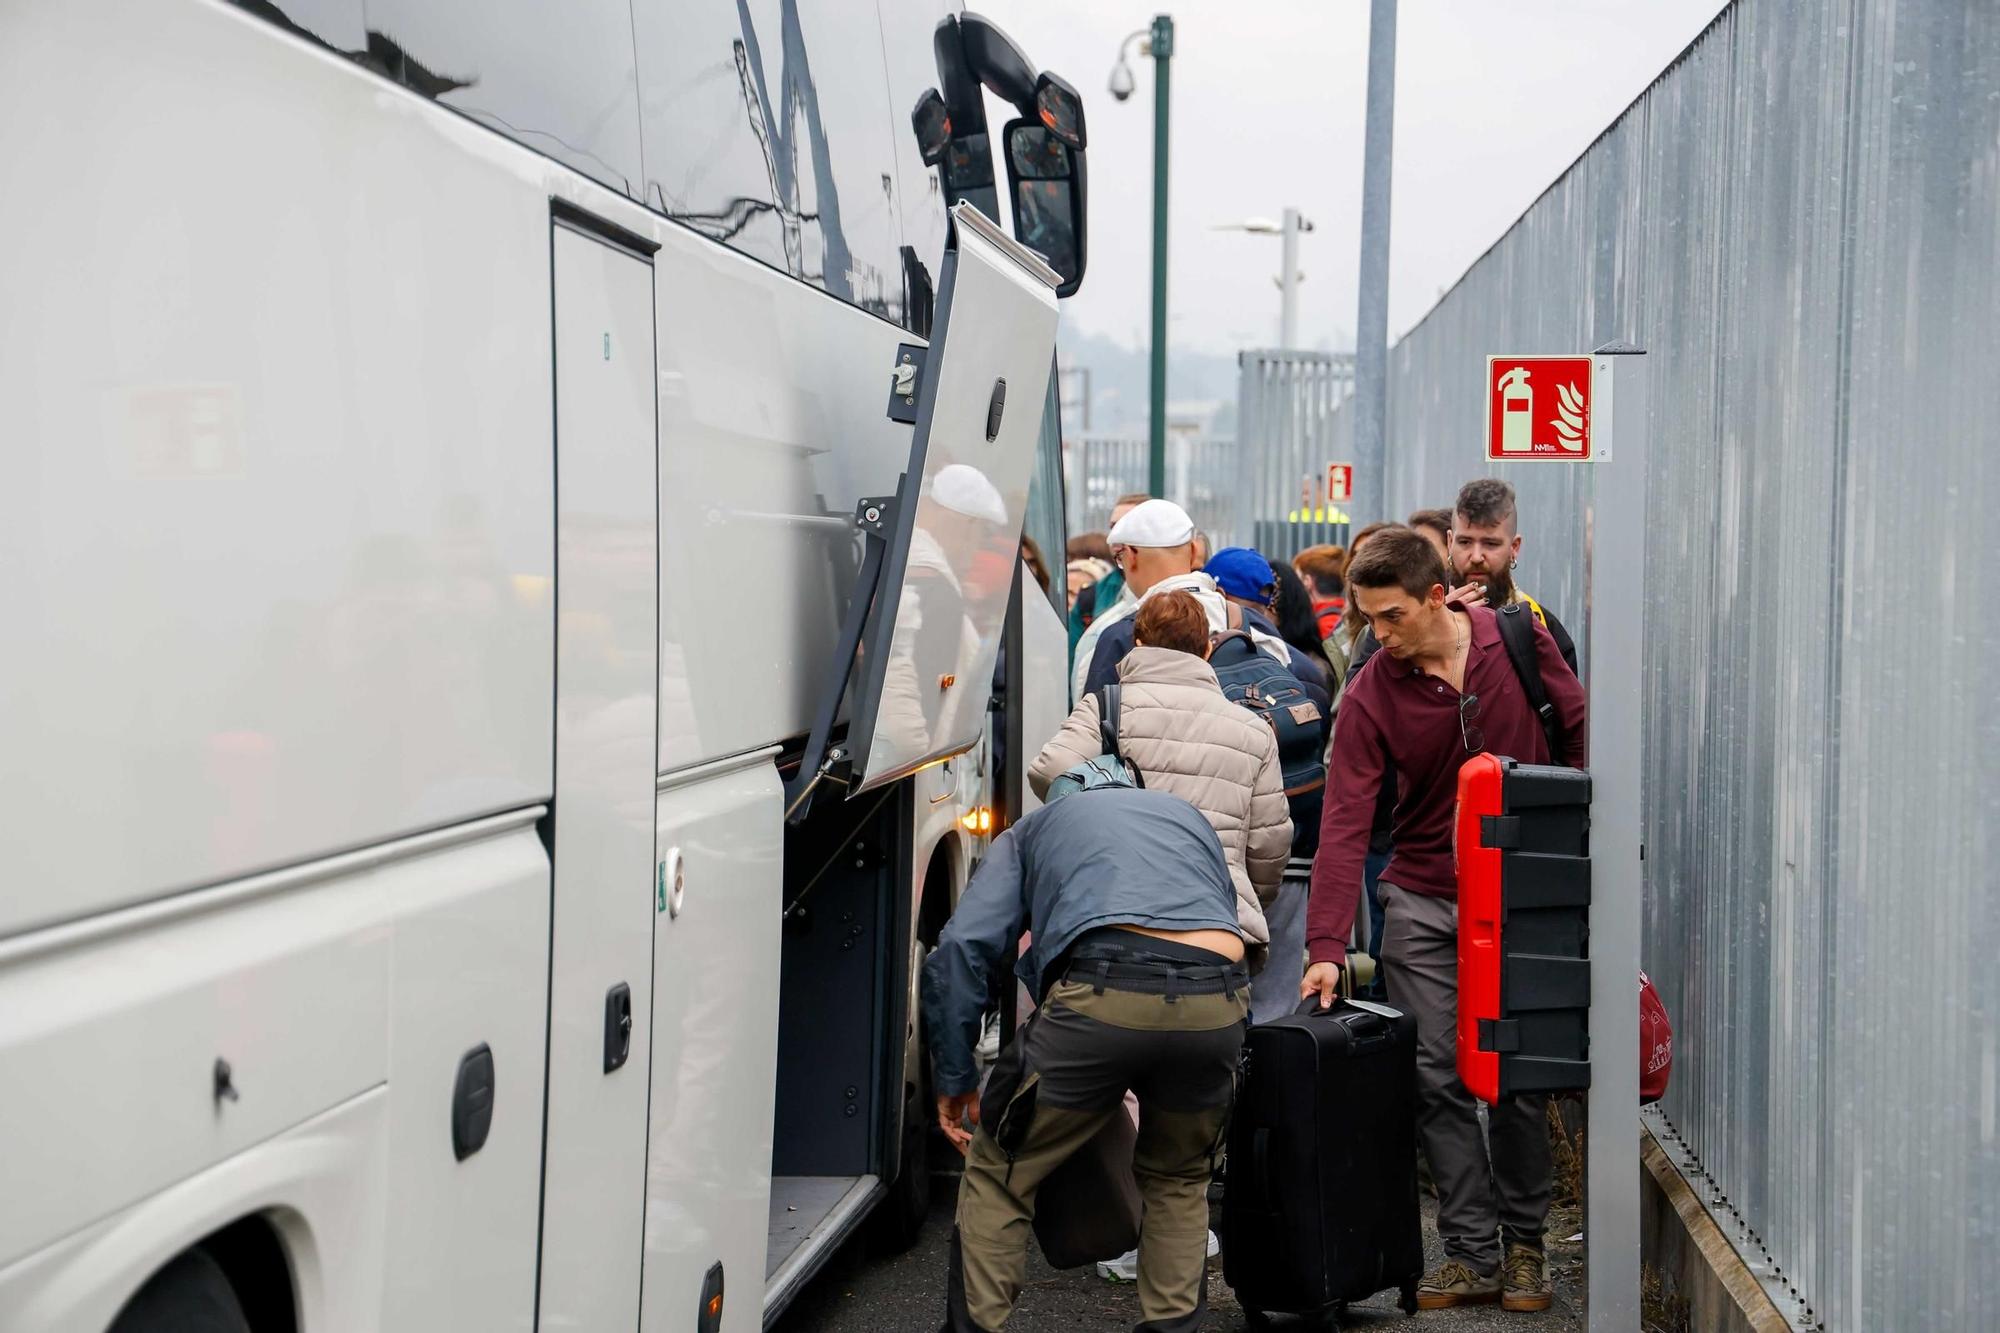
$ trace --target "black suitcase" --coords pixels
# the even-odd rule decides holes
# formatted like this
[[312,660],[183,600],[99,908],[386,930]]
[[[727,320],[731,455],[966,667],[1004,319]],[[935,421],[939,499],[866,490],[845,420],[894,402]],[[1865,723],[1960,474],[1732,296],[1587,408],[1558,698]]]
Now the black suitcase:
[[1229,1133],[1222,1211],[1223,1272],[1253,1329],[1267,1327],[1266,1311],[1337,1319],[1345,1304],[1397,1287],[1405,1312],[1414,1314],[1424,1254],[1416,1182],[1415,1019],[1384,1006],[1341,999],[1323,1012],[1315,998],[1294,1015],[1251,1027],[1244,1046],[1242,1081]]

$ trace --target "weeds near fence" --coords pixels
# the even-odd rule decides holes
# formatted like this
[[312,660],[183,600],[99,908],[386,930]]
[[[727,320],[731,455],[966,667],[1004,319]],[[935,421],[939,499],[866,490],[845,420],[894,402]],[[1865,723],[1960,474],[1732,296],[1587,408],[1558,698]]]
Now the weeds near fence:
[[1643,1265],[1641,1276],[1641,1333],[1690,1333],[1692,1322],[1691,1304],[1687,1298],[1673,1291],[1668,1281],[1650,1265]]

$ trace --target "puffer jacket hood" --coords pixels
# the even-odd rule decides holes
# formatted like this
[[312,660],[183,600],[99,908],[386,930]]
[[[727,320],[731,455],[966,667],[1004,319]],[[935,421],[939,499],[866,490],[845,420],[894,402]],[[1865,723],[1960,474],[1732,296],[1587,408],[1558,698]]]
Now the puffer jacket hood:
[[[1225,698],[1205,659],[1171,649],[1139,646],[1119,663],[1121,697],[1118,724],[1120,746],[1125,758],[1139,768],[1147,788],[1180,796],[1201,811],[1219,836],[1236,892],[1240,929],[1260,952],[1269,943],[1263,907],[1275,898],[1290,852],[1292,832],[1274,732],[1257,715]],[[1039,796],[1068,769],[1101,753],[1097,695],[1086,695],[1031,766],[1029,778]]]

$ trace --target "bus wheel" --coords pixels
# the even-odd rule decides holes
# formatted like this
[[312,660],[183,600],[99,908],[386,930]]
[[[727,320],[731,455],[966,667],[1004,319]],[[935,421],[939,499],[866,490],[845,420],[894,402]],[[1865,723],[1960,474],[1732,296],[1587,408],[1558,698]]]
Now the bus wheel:
[[110,1333],[251,1333],[239,1299],[220,1265],[203,1248],[195,1247],[177,1257],[158,1272],[129,1300],[111,1326]]
[[917,980],[930,951],[921,940],[914,941],[911,962],[911,1041],[905,1044],[905,1093],[898,1172],[872,1222],[876,1247],[882,1253],[902,1253],[915,1243],[930,1212],[930,1128],[936,1116],[931,1092],[928,1049],[920,1009],[916,1004]]

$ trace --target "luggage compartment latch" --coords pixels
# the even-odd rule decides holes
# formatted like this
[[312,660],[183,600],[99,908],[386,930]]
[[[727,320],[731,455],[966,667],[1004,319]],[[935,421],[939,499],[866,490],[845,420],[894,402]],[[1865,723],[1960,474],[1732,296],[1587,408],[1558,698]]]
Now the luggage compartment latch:
[[887,406],[887,417],[897,422],[914,425],[918,415],[918,406],[928,359],[928,348],[920,344],[905,343],[898,345],[892,376],[892,383]]

